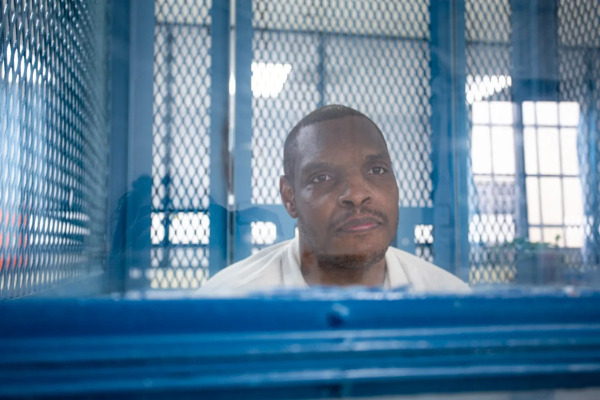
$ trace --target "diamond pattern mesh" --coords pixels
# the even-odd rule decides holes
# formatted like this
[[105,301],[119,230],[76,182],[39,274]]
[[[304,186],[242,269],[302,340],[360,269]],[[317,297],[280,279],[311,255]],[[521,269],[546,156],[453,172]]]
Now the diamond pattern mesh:
[[386,137],[399,184],[401,207],[431,207],[430,114],[429,26],[428,1],[321,1],[318,5],[308,0],[292,2],[272,0],[258,0],[253,2],[253,64],[252,88],[253,92],[252,145],[252,204],[280,204],[278,177],[283,173],[282,159],[284,139],[295,123],[308,113],[321,105],[339,103],[354,107],[370,116],[379,126]]
[[[558,57],[560,101],[578,102],[582,116],[598,115],[600,108],[600,3],[593,0],[587,0],[576,2],[562,0],[558,2]],[[583,193],[585,217],[583,223],[584,243],[582,251],[569,252],[567,264],[575,269],[582,266],[586,269],[597,268],[600,262],[600,234],[598,216],[598,179],[599,170],[598,156],[600,149],[600,141],[597,136],[600,131],[600,120],[596,116],[595,120],[586,118],[581,119],[578,127],[579,167]]]
[[107,11],[103,2],[68,1],[31,1],[3,0],[0,4],[0,118],[0,187],[0,298],[16,297],[39,291],[103,269],[105,263],[108,132],[106,45]]
[[[473,173],[469,196],[470,214],[469,239],[471,244],[470,259],[470,283],[519,281],[518,265],[531,249],[528,241],[556,242],[560,249],[540,253],[541,264],[556,263],[576,271],[598,265],[599,233],[597,217],[598,207],[597,157],[598,153],[598,122],[586,117],[597,114],[599,107],[598,73],[600,38],[600,4],[595,1],[558,1],[558,32],[559,106],[547,104],[555,109],[550,116],[540,117],[540,105],[531,102],[512,106],[510,7],[508,0],[466,2],[467,74],[467,97],[471,136],[471,165]],[[503,146],[514,148],[519,130],[523,129],[529,237],[516,237],[517,206],[518,194],[514,167],[507,169],[493,159]],[[567,203],[567,197],[573,199],[581,183],[584,202],[584,221],[572,217],[579,204]],[[556,152],[552,161],[556,173],[550,174],[539,168],[556,137]],[[583,118],[573,124],[562,120],[560,108],[575,106]],[[552,203],[551,197],[557,198],[557,214],[561,219],[541,226],[539,221],[550,220],[546,205]],[[555,184],[557,191],[543,195],[544,181]],[[501,114],[508,117],[502,121],[494,120],[494,109],[503,108]],[[579,161],[579,166],[565,168],[567,156]],[[486,150],[486,143],[495,149],[491,154],[480,154]],[[583,244],[578,244],[581,233],[585,236]],[[573,138],[573,151],[570,150],[569,138]],[[548,256],[557,260],[542,259]]]
[[141,279],[148,279],[150,288],[157,289],[197,288],[207,279],[209,228],[207,209],[209,205],[209,184],[210,142],[209,127],[211,47],[210,30],[210,1],[166,1],[160,0],[155,2],[154,93],[152,220],[151,238],[152,242],[151,267]]
[[[470,124],[472,156],[477,156],[480,151],[475,133],[482,132],[488,135],[491,129],[502,129],[511,128],[512,121],[506,121],[499,127],[492,127],[492,120],[479,124],[474,123],[473,116],[474,106],[489,110],[489,102],[512,102],[511,80],[510,7],[510,0],[477,0],[465,2],[466,44],[466,94]],[[470,219],[469,223],[470,261],[470,283],[493,282],[509,282],[515,277],[516,271],[513,253],[500,245],[511,240],[515,237],[515,179],[514,172],[492,170],[488,173],[477,173],[476,162],[471,159],[473,173],[469,189]],[[510,133],[503,136],[503,140],[514,140]],[[491,153],[480,157],[492,157]]]

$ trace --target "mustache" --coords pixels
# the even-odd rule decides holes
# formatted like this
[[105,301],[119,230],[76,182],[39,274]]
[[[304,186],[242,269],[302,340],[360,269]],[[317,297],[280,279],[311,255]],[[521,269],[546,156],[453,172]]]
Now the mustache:
[[346,223],[347,220],[358,215],[365,216],[371,216],[375,217],[385,224],[388,222],[388,217],[382,212],[365,207],[360,207],[345,212],[337,216],[330,220],[328,228],[331,230],[336,229]]

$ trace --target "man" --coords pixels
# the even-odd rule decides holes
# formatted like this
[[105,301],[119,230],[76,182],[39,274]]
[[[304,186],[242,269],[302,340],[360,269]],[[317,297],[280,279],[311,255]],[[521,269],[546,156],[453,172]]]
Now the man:
[[289,133],[284,146],[284,175],[280,179],[280,192],[283,204],[291,217],[297,219],[298,234],[296,238],[270,247],[221,271],[208,281],[204,289],[228,288],[249,290],[281,287],[296,288],[315,286],[350,286],[357,285],[382,288],[407,287],[414,291],[467,291],[467,285],[451,274],[406,252],[390,247],[398,226],[398,189],[385,139],[376,124],[362,113],[342,105],[329,105],[307,115]]

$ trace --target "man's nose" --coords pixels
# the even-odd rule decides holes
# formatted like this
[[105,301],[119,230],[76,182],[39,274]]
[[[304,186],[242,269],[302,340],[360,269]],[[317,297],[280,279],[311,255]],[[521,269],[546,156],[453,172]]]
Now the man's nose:
[[338,199],[340,206],[344,207],[361,206],[370,202],[372,194],[368,184],[362,176],[349,176],[346,180]]

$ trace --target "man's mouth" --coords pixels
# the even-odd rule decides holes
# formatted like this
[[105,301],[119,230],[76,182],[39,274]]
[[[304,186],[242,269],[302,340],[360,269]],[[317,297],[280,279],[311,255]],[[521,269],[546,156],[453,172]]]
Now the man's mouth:
[[371,217],[365,217],[361,218],[352,218],[344,222],[338,229],[338,231],[355,233],[356,232],[364,232],[369,231],[375,229],[381,225],[381,223],[378,219]]

